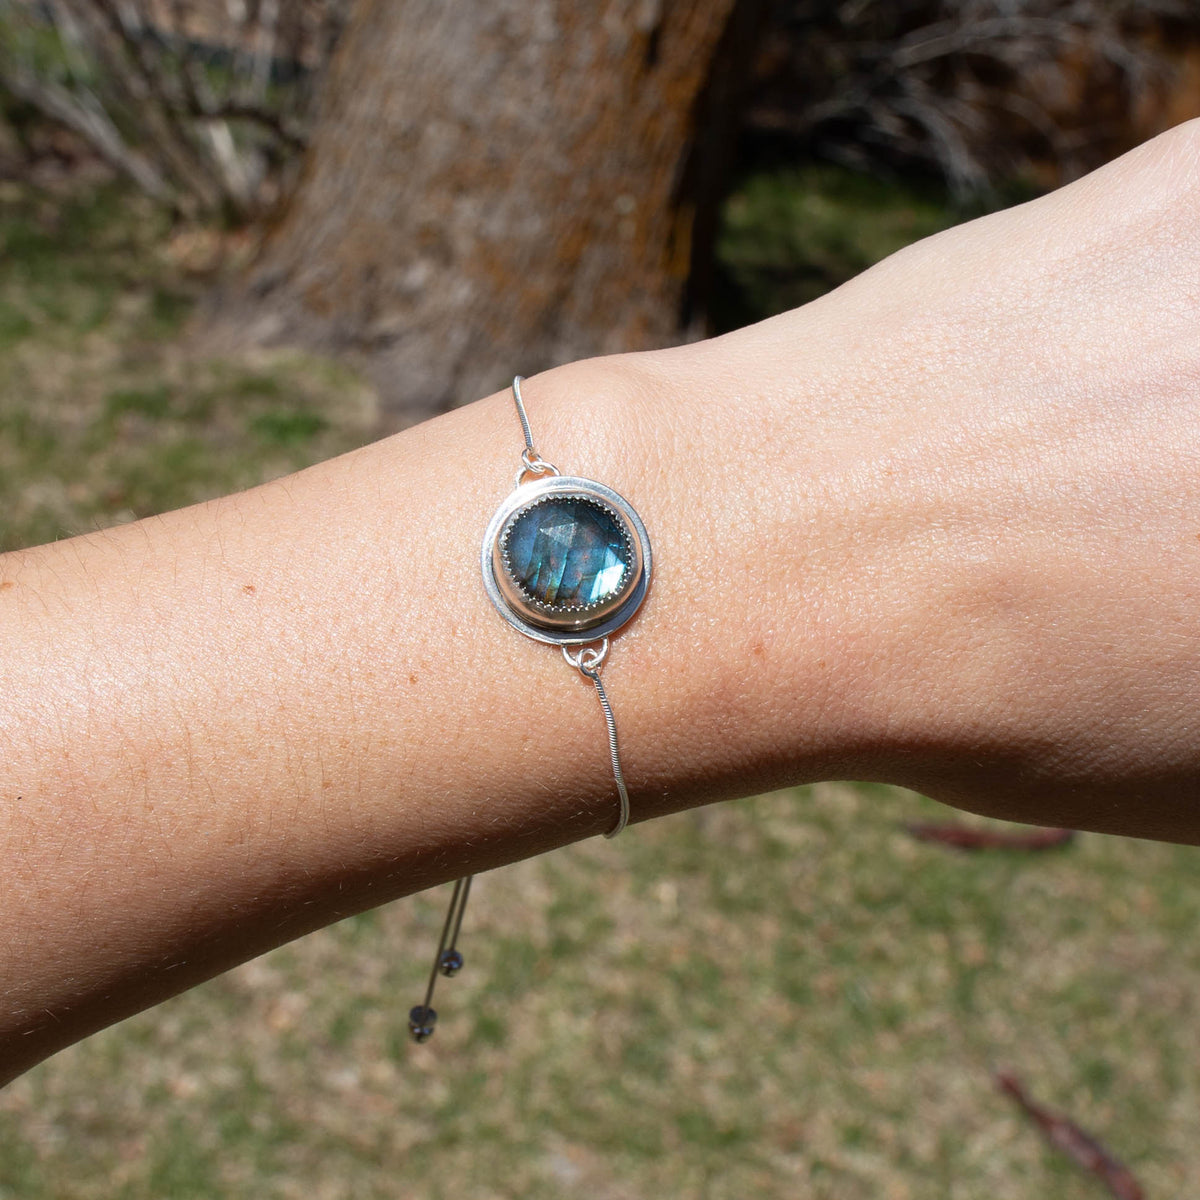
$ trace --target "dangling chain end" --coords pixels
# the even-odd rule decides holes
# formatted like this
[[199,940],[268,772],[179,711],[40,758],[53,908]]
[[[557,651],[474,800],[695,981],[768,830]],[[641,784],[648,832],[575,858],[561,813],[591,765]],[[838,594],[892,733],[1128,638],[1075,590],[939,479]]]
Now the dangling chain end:
[[413,1041],[417,1043],[423,1043],[429,1040],[433,1035],[437,1020],[437,1012],[427,1005],[417,1005],[410,1010],[408,1024],[410,1035]]

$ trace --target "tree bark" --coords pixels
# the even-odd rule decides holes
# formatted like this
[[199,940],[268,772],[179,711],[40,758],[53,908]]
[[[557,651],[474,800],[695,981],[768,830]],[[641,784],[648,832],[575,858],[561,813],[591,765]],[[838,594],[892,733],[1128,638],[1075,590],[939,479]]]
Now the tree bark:
[[[377,383],[396,424],[467,401],[504,385],[508,377],[583,356],[667,344],[682,337],[686,284],[694,257],[707,254],[720,172],[713,169],[729,142],[741,68],[761,4],[754,0],[433,0],[360,0],[332,63],[319,123],[296,191],[248,274],[219,300],[216,323],[254,342],[296,342],[357,357]],[[700,121],[709,129],[699,159],[694,135]]]

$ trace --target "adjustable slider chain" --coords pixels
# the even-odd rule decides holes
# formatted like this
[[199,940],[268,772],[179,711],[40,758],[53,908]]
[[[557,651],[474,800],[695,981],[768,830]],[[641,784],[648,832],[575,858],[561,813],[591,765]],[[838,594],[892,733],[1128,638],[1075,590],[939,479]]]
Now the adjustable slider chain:
[[411,1009],[409,1015],[409,1029],[413,1040],[419,1043],[427,1041],[433,1035],[438,1015],[431,1005],[436,982],[439,974],[449,977],[456,975],[464,964],[464,960],[456,945],[473,876],[467,876],[456,881],[434,962],[427,986],[423,1003]]
[[[629,823],[630,803],[621,765],[615,718],[599,673],[609,652],[609,635],[626,623],[639,608],[650,580],[650,543],[643,524],[628,502],[607,486],[584,478],[564,477],[535,450],[517,376],[512,383],[513,397],[525,442],[513,492],[495,513],[484,538],[481,560],[486,591],[500,615],[527,637],[560,646],[566,661],[593,684],[605,719],[612,772],[620,803],[618,819],[604,836],[614,838]],[[438,975],[455,976],[465,962],[457,944],[473,876],[456,881],[423,1002],[409,1010],[409,1029],[414,1041],[425,1042],[432,1036],[438,1019],[432,1001]]]

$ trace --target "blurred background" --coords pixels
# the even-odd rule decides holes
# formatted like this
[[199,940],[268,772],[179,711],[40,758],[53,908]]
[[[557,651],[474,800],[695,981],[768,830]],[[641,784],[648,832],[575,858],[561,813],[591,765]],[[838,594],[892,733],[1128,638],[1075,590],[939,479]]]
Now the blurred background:
[[[352,447],[567,359],[704,337],[811,300],[912,240],[1059,185],[1200,110],[1200,4],[1186,0],[459,0],[0,0],[0,550],[48,541],[252,485]],[[1196,850],[1093,835],[1039,836],[951,812],[896,788],[830,783],[690,813],[484,876],[466,921],[467,970],[442,994],[438,1038],[414,1047],[405,1032],[440,930],[442,894],[417,896],[301,940],[65,1052],[0,1093],[0,1198],[303,1197],[1119,1197],[1184,1195],[1200,1182]]]

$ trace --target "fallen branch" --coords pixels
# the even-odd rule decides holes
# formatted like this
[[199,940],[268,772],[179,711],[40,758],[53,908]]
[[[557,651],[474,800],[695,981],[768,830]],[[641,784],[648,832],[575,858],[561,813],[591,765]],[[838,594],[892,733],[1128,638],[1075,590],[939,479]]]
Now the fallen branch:
[[1055,849],[1069,844],[1076,836],[1075,830],[1059,828],[1036,828],[1011,831],[972,827],[952,822],[907,823],[904,828],[911,836],[920,841],[945,845],[964,851],[1001,850],[1029,852]]
[[1012,1098],[1019,1107],[1034,1123],[1050,1145],[1064,1154],[1077,1165],[1103,1182],[1116,1200],[1145,1200],[1145,1192],[1127,1167],[1108,1152],[1103,1145],[1068,1118],[1045,1108],[1033,1101],[1020,1082],[1010,1072],[1000,1071],[994,1077],[997,1087]]

